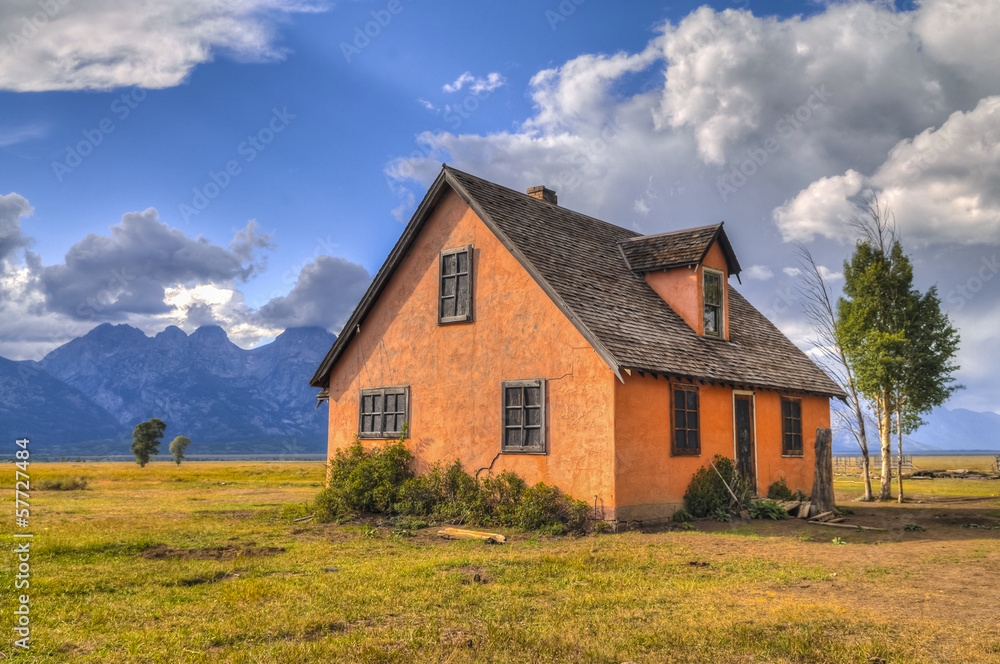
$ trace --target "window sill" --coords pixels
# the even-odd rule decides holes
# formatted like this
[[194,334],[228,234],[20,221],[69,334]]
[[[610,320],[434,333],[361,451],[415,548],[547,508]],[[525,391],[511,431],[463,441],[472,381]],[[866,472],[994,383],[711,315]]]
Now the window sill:
[[503,455],[517,455],[540,456],[546,456],[548,451],[522,451],[506,450],[502,450],[501,453]]
[[804,458],[804,454],[786,454],[782,453],[782,458],[787,458],[800,459]]
[[671,457],[697,457],[701,456],[700,450],[696,452],[685,452],[671,451]]

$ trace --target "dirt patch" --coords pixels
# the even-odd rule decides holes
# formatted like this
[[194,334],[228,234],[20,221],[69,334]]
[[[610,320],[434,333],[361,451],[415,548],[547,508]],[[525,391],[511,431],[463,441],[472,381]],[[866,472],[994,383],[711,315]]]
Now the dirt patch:
[[231,545],[215,547],[188,549],[181,549],[163,545],[159,545],[141,552],[140,557],[151,560],[175,559],[188,560],[231,560],[239,558],[275,556],[283,553],[287,550],[282,547],[257,547],[245,545]]
[[[992,528],[1000,523],[1000,514],[994,505],[983,505],[983,501],[951,499],[948,503],[849,504],[854,511],[844,523],[887,529],[883,531],[864,531],[818,526],[796,518],[785,521],[755,520],[747,524],[736,521],[725,523],[702,519],[694,523],[695,530],[720,534],[731,533],[734,537],[698,538],[690,548],[701,557],[694,562],[711,561],[712,554],[729,557],[749,554],[783,563],[800,563],[830,571],[826,579],[798,582],[750,591],[748,602],[788,598],[799,604],[831,604],[853,614],[892,615],[900,620],[931,624],[947,624],[973,630],[988,629],[996,635],[996,597],[1000,595],[1000,531]],[[654,542],[672,535],[665,533],[643,536]],[[908,525],[924,528],[906,530]]]
[[464,565],[466,566],[456,567],[441,571],[445,576],[455,578],[462,584],[486,584],[490,583],[492,579],[488,576],[485,568],[478,565]]

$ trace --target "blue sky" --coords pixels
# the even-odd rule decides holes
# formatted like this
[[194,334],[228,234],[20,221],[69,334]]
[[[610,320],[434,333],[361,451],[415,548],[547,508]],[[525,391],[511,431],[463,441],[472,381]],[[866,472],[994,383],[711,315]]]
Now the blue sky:
[[950,405],[1000,410],[1000,359],[993,344],[1000,321],[997,252],[1000,224],[1000,10],[994,1],[935,0],[895,7],[881,3],[715,2],[706,4],[585,0],[460,3],[375,0],[139,0],[124,10],[111,0],[12,0],[0,9],[0,356],[31,360],[102,322],[128,322],[152,334],[174,323],[190,332],[201,324],[220,323],[237,343],[251,347],[294,325],[318,324],[338,332],[443,162],[516,189],[544,183],[558,191],[561,204],[648,234],[724,220],[745,271],[741,291],[803,348],[811,334],[801,312],[793,240],[807,243],[838,288],[842,261],[851,253],[850,215],[870,191],[890,203],[922,289],[935,284],[963,337],[960,380],[968,386]]

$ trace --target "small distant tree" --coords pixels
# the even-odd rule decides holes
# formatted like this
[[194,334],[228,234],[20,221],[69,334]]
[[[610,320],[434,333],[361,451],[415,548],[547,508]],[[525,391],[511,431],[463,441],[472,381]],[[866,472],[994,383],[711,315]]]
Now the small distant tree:
[[184,458],[184,450],[191,442],[189,438],[185,436],[177,436],[171,442],[169,446],[169,450],[175,462],[179,465]]
[[131,450],[135,455],[138,464],[143,467],[149,462],[150,456],[159,454],[158,447],[167,425],[161,419],[154,418],[136,425],[133,432]]

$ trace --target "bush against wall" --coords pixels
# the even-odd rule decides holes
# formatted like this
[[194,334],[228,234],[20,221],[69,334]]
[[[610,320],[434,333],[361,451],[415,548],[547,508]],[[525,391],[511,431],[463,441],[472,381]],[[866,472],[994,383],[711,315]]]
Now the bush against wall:
[[436,462],[425,475],[418,476],[411,470],[412,454],[401,441],[366,450],[357,438],[350,447],[338,451],[329,464],[329,485],[316,499],[316,517],[318,521],[339,521],[361,512],[427,517],[440,522],[546,531],[555,534],[582,531],[589,511],[588,505],[565,494],[557,487],[539,483],[530,487],[517,475],[508,471],[478,479],[466,473],[458,460],[448,465]]
[[730,512],[739,508],[726,488],[727,483],[744,508],[749,504],[750,492],[748,485],[737,469],[733,460],[716,454],[713,461],[718,472],[709,465],[700,468],[694,475],[684,496],[684,503],[686,511],[695,517],[701,518]]

